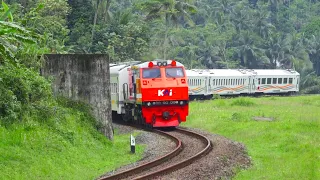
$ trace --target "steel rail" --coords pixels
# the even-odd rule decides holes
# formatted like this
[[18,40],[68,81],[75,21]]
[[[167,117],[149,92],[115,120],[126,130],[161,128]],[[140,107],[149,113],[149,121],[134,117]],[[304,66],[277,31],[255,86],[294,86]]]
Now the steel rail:
[[172,151],[156,159],[145,163],[133,168],[120,172],[116,174],[104,177],[99,178],[100,180],[119,179],[129,176],[135,173],[139,173],[144,170],[158,165],[170,159],[175,156],[182,151],[183,147],[181,140],[174,136],[162,131],[153,129],[153,131],[161,135],[167,136],[168,137],[174,141],[175,141],[176,145],[176,148]]
[[206,137],[202,135],[192,131],[180,128],[177,128],[177,130],[183,133],[188,134],[192,136],[196,136],[200,139],[205,143],[206,143],[206,147],[204,149],[193,156],[183,161],[177,163],[170,166],[168,166],[154,172],[149,173],[145,175],[134,178],[135,179],[146,179],[155,177],[160,175],[163,174],[175,171],[177,169],[182,168],[186,166],[192,162],[200,158],[210,152],[212,148],[212,144],[210,140]]

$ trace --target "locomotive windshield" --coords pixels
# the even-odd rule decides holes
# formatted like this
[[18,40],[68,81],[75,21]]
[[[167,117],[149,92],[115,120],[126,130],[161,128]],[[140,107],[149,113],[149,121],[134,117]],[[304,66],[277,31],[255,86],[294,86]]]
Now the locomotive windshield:
[[175,78],[184,77],[184,73],[182,68],[180,67],[176,67],[174,68],[166,68],[166,77],[171,78]]
[[142,74],[143,74],[143,78],[160,78],[161,76],[160,69],[158,68],[152,68],[148,69],[149,68],[141,70],[143,71]]

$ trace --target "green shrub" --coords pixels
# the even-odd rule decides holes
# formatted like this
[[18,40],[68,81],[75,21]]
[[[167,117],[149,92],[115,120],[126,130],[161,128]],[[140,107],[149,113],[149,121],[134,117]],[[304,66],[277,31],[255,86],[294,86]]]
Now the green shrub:
[[[27,68],[23,67],[17,67],[11,64],[5,64],[0,66],[0,119],[7,122],[15,121],[23,116],[23,112],[28,112],[28,110],[35,110],[39,109],[41,111],[46,109],[47,103],[52,97],[52,93],[50,83],[46,79],[35,72]],[[40,112],[41,115],[45,112]]]

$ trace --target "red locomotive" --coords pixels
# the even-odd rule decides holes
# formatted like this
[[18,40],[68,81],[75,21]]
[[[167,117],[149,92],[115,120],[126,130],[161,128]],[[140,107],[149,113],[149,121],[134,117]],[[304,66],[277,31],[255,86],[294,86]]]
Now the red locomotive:
[[129,62],[118,64],[114,64],[110,65],[110,83],[111,93],[112,111],[119,116],[121,113],[123,121],[131,121],[151,127],[177,127],[181,122],[185,122],[188,115],[188,99],[189,101],[187,78],[184,65],[174,60],[154,60],[156,61],[144,62]]

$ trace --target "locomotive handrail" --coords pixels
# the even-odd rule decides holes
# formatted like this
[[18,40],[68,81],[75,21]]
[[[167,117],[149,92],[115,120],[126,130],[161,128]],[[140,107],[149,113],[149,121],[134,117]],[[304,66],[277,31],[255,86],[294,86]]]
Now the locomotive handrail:
[[128,85],[129,84],[125,83],[123,85],[123,95],[125,101],[127,98],[128,89]]

